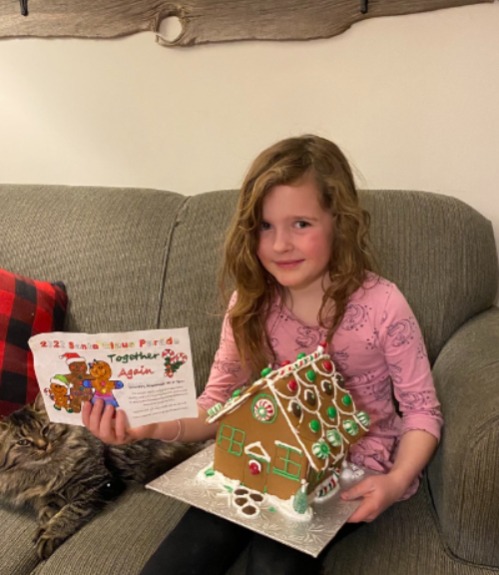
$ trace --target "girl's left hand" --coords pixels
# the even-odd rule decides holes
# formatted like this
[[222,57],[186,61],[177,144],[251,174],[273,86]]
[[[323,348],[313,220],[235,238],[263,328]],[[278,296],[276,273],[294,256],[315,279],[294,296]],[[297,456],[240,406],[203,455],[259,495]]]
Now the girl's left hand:
[[342,499],[348,501],[360,498],[363,500],[360,505],[348,520],[349,523],[366,522],[371,522],[383,512],[387,508],[402,497],[408,486],[404,484],[395,475],[389,474],[371,475],[368,476],[357,484],[341,494]]
[[407,431],[402,435],[393,467],[387,474],[369,475],[356,485],[342,493],[341,497],[345,500],[354,500],[358,498],[362,498],[360,505],[347,521],[354,523],[363,521],[368,522],[372,521],[394,502],[400,499],[427,464],[436,448],[438,442],[435,436],[423,430],[414,429]]

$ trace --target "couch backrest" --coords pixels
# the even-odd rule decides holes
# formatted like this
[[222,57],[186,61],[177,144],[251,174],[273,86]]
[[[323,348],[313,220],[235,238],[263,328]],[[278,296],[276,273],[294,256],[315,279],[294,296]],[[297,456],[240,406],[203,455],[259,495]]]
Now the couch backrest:
[[[495,299],[498,287],[498,259],[491,223],[470,206],[454,198],[438,194],[413,191],[386,191],[376,190],[360,192],[362,204],[370,211],[372,220],[371,237],[376,250],[382,274],[396,282],[405,294],[421,324],[432,363],[451,334],[469,318],[491,306]],[[195,349],[204,351],[207,360],[211,357],[218,342],[219,316],[214,316],[216,297],[216,277],[224,231],[235,207],[237,193],[232,191],[207,192],[191,197],[182,208],[173,239],[165,289],[165,301],[162,309],[161,324],[180,324],[187,318],[190,326],[197,326],[193,333]],[[168,293],[177,293],[175,299],[169,300]]]
[[[176,193],[143,189],[0,185],[0,266],[37,279],[64,280],[71,301],[67,329],[78,331],[112,331],[189,326],[192,343],[198,390],[204,385],[217,344],[223,309],[218,295],[217,278],[224,233],[235,207],[237,193],[233,191],[215,191],[188,197]],[[453,332],[470,317],[491,306],[497,294],[498,274],[497,254],[490,222],[464,202],[443,195],[408,191],[362,191],[361,200],[372,215],[372,239],[377,250],[382,273],[397,283],[407,297],[421,324],[432,361]]]
[[67,324],[69,330],[90,332],[151,328],[158,326],[169,248],[178,213],[187,198],[178,194],[150,190],[52,186],[13,186],[1,185],[0,193],[0,266],[37,279],[60,280],[65,281],[70,301],[70,308]]
[[441,349],[448,339],[466,320],[490,307],[497,297],[499,272],[497,251],[491,222],[478,212],[458,199],[440,194],[414,191],[378,191],[361,191],[361,200],[372,216],[371,238],[378,252],[382,274],[397,283],[411,305],[421,325],[427,345],[430,359],[433,363]]

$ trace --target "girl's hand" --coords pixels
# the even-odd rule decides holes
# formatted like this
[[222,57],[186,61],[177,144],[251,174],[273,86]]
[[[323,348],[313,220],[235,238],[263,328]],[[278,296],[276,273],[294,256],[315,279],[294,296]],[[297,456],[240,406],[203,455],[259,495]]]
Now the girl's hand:
[[389,473],[382,475],[370,475],[353,487],[342,493],[341,497],[345,500],[351,500],[362,498],[361,504],[349,519],[350,522],[372,521],[394,502],[399,500],[428,463],[437,445],[437,439],[426,431],[415,429],[404,433],[400,441],[396,458],[393,466]]
[[408,486],[395,475],[389,473],[380,475],[370,475],[351,488],[345,491],[341,494],[341,498],[347,501],[361,498],[362,501],[360,505],[348,520],[349,523],[366,522],[371,522],[381,514],[387,508],[402,497]]
[[[111,405],[105,405],[104,400],[98,399],[93,406],[89,401],[84,403],[82,409],[82,421],[92,434],[107,444],[122,444],[149,437],[153,437],[156,425],[149,425],[133,428],[129,428],[125,412],[119,409],[117,410]],[[176,424],[172,421],[172,437]]]

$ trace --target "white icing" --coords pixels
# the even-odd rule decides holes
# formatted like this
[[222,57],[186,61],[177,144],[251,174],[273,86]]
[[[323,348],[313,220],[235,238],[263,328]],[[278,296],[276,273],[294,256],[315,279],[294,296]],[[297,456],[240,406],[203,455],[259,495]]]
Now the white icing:
[[[313,509],[310,505],[305,513],[299,513],[293,509],[293,497],[285,500],[269,494],[264,494],[258,491],[250,489],[242,485],[240,481],[225,477],[222,473],[215,471],[210,475],[206,475],[206,471],[212,469],[211,464],[198,472],[196,476],[196,480],[207,485],[217,486],[220,490],[220,496],[227,498],[227,502],[228,506],[236,511],[239,515],[249,519],[258,516],[262,510],[274,510],[296,521],[310,521],[313,516]],[[235,497],[244,497],[233,493],[240,488],[245,489],[248,493],[259,494],[263,499],[260,503],[249,499],[249,504],[256,509],[256,513],[249,515],[245,514],[242,508],[234,503]]]
[[269,495],[267,497],[272,506],[276,508],[279,512],[287,517],[296,521],[310,521],[313,516],[313,508],[309,505],[307,509],[304,513],[299,513],[294,509],[293,504],[293,497],[286,500],[280,499],[275,496]]
[[[316,471],[324,473],[327,478],[313,492],[316,501],[324,501],[339,490],[339,481],[335,469],[345,457],[349,446],[355,439],[344,435],[343,429],[347,430],[345,424],[346,420],[351,420],[350,425],[355,422],[364,430],[368,429],[363,417],[357,418],[353,399],[350,405],[342,405],[341,397],[349,394],[339,383],[341,379],[330,356],[324,353],[324,348],[320,345],[315,352],[281,368],[271,371],[238,396],[230,399],[220,411],[207,420],[211,422],[215,421],[225,414],[233,411],[250,397],[254,397],[255,392],[265,388],[274,398],[294,437],[297,444],[293,446],[275,439],[274,444],[304,454],[310,467]],[[301,434],[292,410],[293,401],[297,403],[301,410],[299,424],[303,423],[304,416],[318,422],[318,428],[310,445],[310,438],[304,439]],[[293,497],[286,503],[278,497],[264,494],[266,504],[272,500],[277,510],[303,520],[303,515],[293,510]],[[271,457],[264,448],[260,440],[244,447],[245,453],[266,462],[271,462]],[[294,392],[286,386],[281,392],[277,387],[282,379],[291,375],[296,383],[297,388]],[[336,416],[333,421],[326,415],[328,406],[336,407]],[[325,381],[330,382],[333,387],[331,395],[326,394],[322,385]],[[306,374],[312,368],[316,375],[313,383],[307,379]],[[311,393],[315,394],[315,402],[312,406],[304,398]],[[222,476],[221,485],[227,485],[228,479],[216,471],[214,476]],[[320,360],[330,362],[330,370],[319,364]],[[328,440],[334,431],[338,434],[335,441]],[[241,486],[240,481],[234,481],[236,485]],[[329,452],[324,446],[329,446]]]
[[244,449],[245,454],[260,458],[268,462],[270,462],[271,457],[268,453],[264,448],[260,441],[258,441],[247,445]]
[[364,469],[346,460],[344,460],[342,464],[342,468],[339,477],[339,481],[342,488],[345,489],[351,487],[360,481],[364,477],[366,473]]
[[249,467],[254,466],[258,473],[260,473],[262,469],[262,465],[261,464],[258,460],[254,459],[250,459],[248,462]]
[[300,451],[295,445],[290,445],[286,443],[276,439],[274,442],[275,445],[281,447],[285,447],[283,448],[289,449],[298,453],[301,453],[301,449]]

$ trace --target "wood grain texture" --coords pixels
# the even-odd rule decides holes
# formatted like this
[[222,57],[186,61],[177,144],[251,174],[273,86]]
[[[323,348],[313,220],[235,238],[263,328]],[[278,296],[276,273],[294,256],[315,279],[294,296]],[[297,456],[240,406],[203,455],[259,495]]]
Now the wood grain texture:
[[[332,37],[343,32],[356,22],[373,17],[408,14],[466,5],[495,2],[492,0],[369,0],[367,14],[362,11],[366,4],[365,0],[318,0],[306,2],[302,0],[185,0],[175,3],[156,0],[84,0],[69,2],[61,0],[0,0],[0,38],[19,37],[55,37],[110,38],[124,36],[143,31],[158,32],[163,19],[170,16],[179,17],[183,29],[175,40],[167,41],[158,36],[158,43],[170,46],[186,46],[214,42],[226,42],[242,40],[303,40]],[[27,9],[28,15],[20,14]]]

